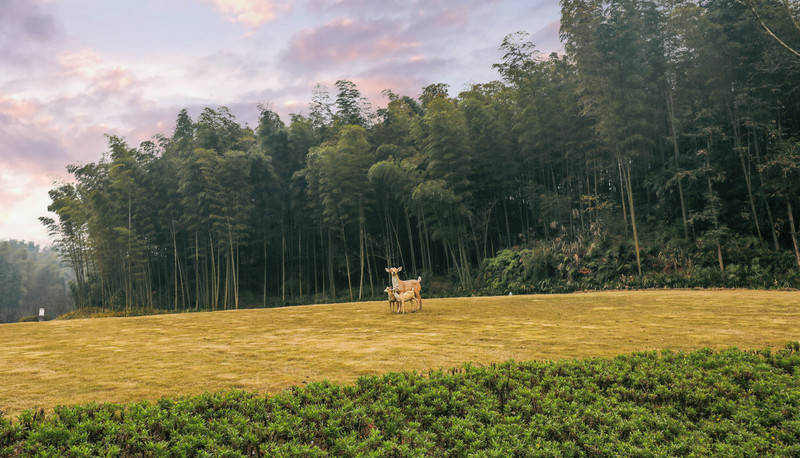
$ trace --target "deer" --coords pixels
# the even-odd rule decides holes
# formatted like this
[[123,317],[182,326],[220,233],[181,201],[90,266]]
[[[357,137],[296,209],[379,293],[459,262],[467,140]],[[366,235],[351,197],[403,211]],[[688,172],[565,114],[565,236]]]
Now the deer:
[[[408,301],[415,301],[415,294],[413,290],[409,290],[402,293],[396,292],[392,287],[388,287],[383,291],[387,292],[390,298],[390,308],[391,306],[391,300],[394,300],[395,304],[397,304],[397,313],[406,313],[406,308],[405,303]],[[417,309],[413,310],[416,311]]]
[[395,312],[395,308],[399,309],[400,304],[398,302],[396,297],[395,296],[392,286],[388,287],[384,290],[388,295],[389,308],[390,312],[391,313]]
[[399,280],[398,274],[402,269],[402,267],[393,267],[389,268],[385,268],[386,272],[390,273],[392,282],[392,287],[396,292],[401,293],[408,291],[413,291],[415,299],[417,300],[418,305],[417,309],[422,311],[421,286],[421,276],[416,280]]

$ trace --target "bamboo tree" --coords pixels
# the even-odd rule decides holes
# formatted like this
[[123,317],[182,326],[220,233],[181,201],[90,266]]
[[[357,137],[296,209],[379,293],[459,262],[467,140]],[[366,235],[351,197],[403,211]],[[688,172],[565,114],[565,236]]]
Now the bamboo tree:
[[790,233],[794,249],[794,252],[798,266],[800,268],[800,250],[798,247],[797,232],[794,221],[793,212],[790,199],[786,199],[787,210],[787,214],[790,225]]
[[626,181],[627,194],[630,213],[631,224],[634,240],[638,274],[641,276],[642,274],[640,251],[638,234],[632,188],[630,173],[630,163],[627,163],[623,169]]
[[669,91],[667,99],[667,104],[669,116],[670,131],[673,147],[673,153],[674,163],[677,175],[677,182],[683,227],[684,237],[687,241],[689,237],[687,212],[683,187],[683,181],[681,175],[681,168],[679,156],[679,151],[676,128],[673,97],[671,91]]

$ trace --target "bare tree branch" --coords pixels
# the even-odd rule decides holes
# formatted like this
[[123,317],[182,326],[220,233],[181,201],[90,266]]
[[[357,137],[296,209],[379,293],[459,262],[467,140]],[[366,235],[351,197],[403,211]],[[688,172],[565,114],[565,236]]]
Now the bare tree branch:
[[[774,33],[771,30],[764,22],[761,18],[754,5],[753,0],[747,0],[742,3],[749,7],[755,17],[763,29],[775,40],[782,46],[789,51],[795,55],[800,59],[800,53],[787,44],[782,40]],[[797,27],[797,24],[792,16],[790,11],[789,15]],[[786,6],[788,10],[788,2]]]

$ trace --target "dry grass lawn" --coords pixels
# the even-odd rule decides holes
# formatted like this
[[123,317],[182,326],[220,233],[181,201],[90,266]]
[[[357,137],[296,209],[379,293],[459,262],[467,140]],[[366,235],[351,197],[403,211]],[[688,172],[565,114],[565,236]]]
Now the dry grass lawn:
[[356,303],[125,318],[111,318],[0,325],[0,409],[11,416],[29,408],[89,402],[124,402],[237,388],[261,392],[275,392],[289,386],[325,379],[347,383],[362,375],[396,371],[454,367],[468,360],[482,364],[510,359],[523,360],[608,356],[642,350],[780,346],[791,340],[800,340],[800,292],[729,290],[698,291],[666,290],[660,291],[583,293],[556,295],[435,299],[424,300],[424,311],[403,316],[389,313],[386,302]]

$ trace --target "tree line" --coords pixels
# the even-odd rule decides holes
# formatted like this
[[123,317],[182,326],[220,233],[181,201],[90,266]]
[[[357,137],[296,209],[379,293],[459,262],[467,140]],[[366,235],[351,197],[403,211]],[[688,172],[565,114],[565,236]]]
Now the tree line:
[[73,303],[68,286],[71,276],[70,270],[64,266],[57,252],[47,249],[43,249],[31,242],[27,243],[15,240],[0,241],[0,323],[17,321],[21,318],[38,316],[39,308],[45,308],[47,318],[51,318],[71,310]]
[[759,20],[795,47],[800,41],[800,34],[793,35],[793,5],[776,1],[636,1],[562,0],[561,37],[566,52],[542,56],[524,33],[509,34],[500,45],[504,58],[494,65],[501,79],[472,85],[453,97],[446,83],[430,84],[415,97],[386,90],[387,106],[373,110],[352,81],[338,80],[333,91],[317,85],[307,114],[291,114],[287,124],[268,106],[261,106],[256,128],[240,124],[226,107],[206,107],[194,120],[182,109],[171,136],[158,136],[135,147],[111,135],[107,152],[97,162],[67,167],[75,182],[59,185],[50,191],[55,218],[41,218],[74,272],[75,304],[120,309],[139,307],[216,310],[255,305],[379,297],[388,279],[383,268],[402,264],[409,276],[451,282],[460,292],[472,292],[481,265],[501,249],[557,239],[589,244],[600,234],[631,241],[631,269],[621,274],[640,276],[651,266],[641,250],[674,243],[725,271],[734,246],[745,244],[800,260],[795,217],[800,185],[800,60],[765,32]]

